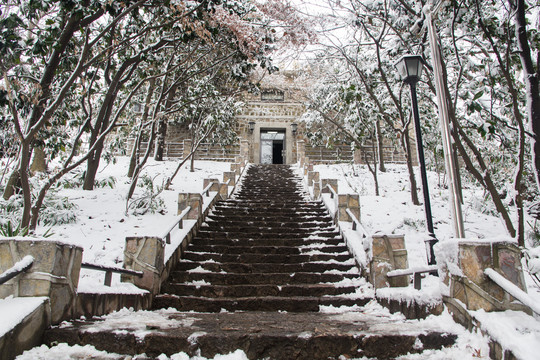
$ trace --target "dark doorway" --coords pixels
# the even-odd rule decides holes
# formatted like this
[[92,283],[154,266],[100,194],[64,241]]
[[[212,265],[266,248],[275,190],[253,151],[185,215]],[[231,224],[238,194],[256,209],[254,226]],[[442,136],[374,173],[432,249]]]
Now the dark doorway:
[[282,164],[286,163],[286,158],[284,152],[286,147],[285,142],[285,131],[281,129],[262,129],[260,134],[261,138],[261,151],[260,164]]
[[283,141],[274,140],[273,143],[272,153],[273,155],[273,164],[283,164]]

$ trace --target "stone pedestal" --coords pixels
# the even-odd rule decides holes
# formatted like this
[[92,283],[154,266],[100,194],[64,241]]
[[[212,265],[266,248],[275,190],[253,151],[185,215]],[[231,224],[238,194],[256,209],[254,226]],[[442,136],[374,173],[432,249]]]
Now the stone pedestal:
[[357,148],[359,149],[355,149],[353,153],[353,158],[354,164],[362,164],[363,162],[362,152],[361,148]]
[[375,288],[390,287],[404,287],[408,286],[409,282],[408,276],[402,276],[389,279],[386,275],[389,271],[399,269],[404,269],[408,268],[407,252],[405,248],[404,235],[383,235],[377,234],[372,236],[373,240],[372,249],[372,259],[370,263],[370,281]]
[[203,189],[207,189],[205,188],[210,184],[212,184],[211,188],[210,186],[210,191],[212,191],[219,192],[219,188],[220,184],[218,179],[214,179],[210,178],[211,179],[204,179],[203,182]]
[[313,164],[310,163],[309,157],[305,157],[304,170],[304,175],[307,175],[309,171],[313,171]]
[[124,252],[124,268],[143,272],[143,277],[128,276],[122,275],[122,281],[127,282],[131,282],[141,288],[149,291],[153,294],[159,294],[161,282],[161,276],[164,266],[164,253],[165,243],[161,238],[155,237],[126,237],[126,242]]
[[27,255],[31,255],[35,259],[32,267],[26,272],[17,276],[6,283],[0,286],[0,298],[5,298],[11,295],[18,297],[30,297],[42,296],[49,297],[51,306],[51,320],[53,325],[71,317],[76,295],[82,259],[82,248],[58,242],[45,240],[37,240],[7,239],[0,241],[0,273],[4,272]]
[[297,143],[297,160],[299,163],[301,168],[302,166],[303,168],[305,161],[305,141],[303,140],[298,140]]
[[225,183],[220,183],[219,186],[219,194],[222,200],[227,200],[229,196],[229,192],[228,185]]
[[348,208],[355,217],[360,222],[360,213],[359,194],[338,194],[338,220],[343,221],[352,222],[353,220],[346,211]]
[[183,218],[188,219],[197,220],[201,217],[202,213],[202,205],[203,201],[202,199],[202,195],[198,193],[178,193],[178,215],[182,213],[183,210],[190,206],[191,208],[187,215]]
[[308,186],[312,186],[314,182],[319,182],[320,178],[319,172],[310,170],[307,174],[308,184]]
[[227,183],[230,179],[230,182],[227,184],[230,186],[235,186],[236,184],[236,172],[232,171],[228,171],[230,172],[224,172],[223,175],[223,183]]
[[521,263],[521,256],[519,248],[512,242],[468,241],[459,241],[455,248],[457,253],[452,262],[446,258],[446,263],[440,264],[447,284],[450,286],[450,295],[465,304],[469,310],[477,310],[482,309],[486,311],[511,310],[524,310],[523,306],[513,301],[516,300],[483,273],[485,269],[492,268],[521,289],[526,292],[526,288]]
[[338,193],[338,179],[321,179],[321,192],[324,193],[330,193],[330,189],[328,189],[327,185],[330,185],[333,189],[336,194]]

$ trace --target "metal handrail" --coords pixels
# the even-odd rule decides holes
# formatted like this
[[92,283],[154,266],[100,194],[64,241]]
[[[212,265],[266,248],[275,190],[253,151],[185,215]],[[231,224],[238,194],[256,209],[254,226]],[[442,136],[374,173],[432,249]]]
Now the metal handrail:
[[161,238],[166,240],[166,244],[170,244],[171,242],[170,238],[172,230],[177,226],[178,226],[179,230],[183,228],[183,219],[188,213],[191,209],[191,206],[187,206],[182,212],[176,219],[175,221],[165,233]]
[[421,267],[416,267],[404,269],[398,269],[390,271],[385,275],[390,278],[393,277],[404,276],[409,275],[413,275],[413,283],[416,290],[421,290],[421,274],[426,273],[432,273],[438,270],[438,265],[428,265]]
[[5,283],[11,279],[24,272],[25,272],[33,266],[34,258],[30,255],[24,256],[24,258],[17,262],[10,268],[3,272],[0,276],[0,285]]
[[493,281],[505,291],[523,304],[529,307],[532,311],[538,315],[540,315],[540,306],[526,293],[513,283],[493,269],[488,268],[484,270],[485,275]]
[[117,267],[113,267],[96,264],[89,263],[83,262],[80,267],[83,268],[100,271],[104,271],[105,275],[104,286],[111,286],[112,277],[112,273],[118,273],[130,275],[139,277],[143,277],[143,271],[136,271]]
[[351,217],[352,221],[352,230],[355,231],[359,228],[361,229],[363,238],[366,238],[368,234],[367,230],[364,228],[360,222],[352,212],[348,207],[345,212]]

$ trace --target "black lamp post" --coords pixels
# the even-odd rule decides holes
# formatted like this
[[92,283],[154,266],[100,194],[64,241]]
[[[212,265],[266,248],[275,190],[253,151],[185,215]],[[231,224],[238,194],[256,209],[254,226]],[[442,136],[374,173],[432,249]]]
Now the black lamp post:
[[426,217],[426,226],[428,231],[429,239],[425,241],[428,255],[428,264],[432,265],[436,264],[433,248],[434,244],[438,241],[435,236],[434,232],[429,193],[424,154],[420,124],[416,88],[416,84],[420,79],[423,67],[423,60],[421,56],[415,55],[405,55],[396,62],[396,66],[404,82],[410,85],[413,114],[415,126],[417,149],[420,168],[424,200],[425,213]]

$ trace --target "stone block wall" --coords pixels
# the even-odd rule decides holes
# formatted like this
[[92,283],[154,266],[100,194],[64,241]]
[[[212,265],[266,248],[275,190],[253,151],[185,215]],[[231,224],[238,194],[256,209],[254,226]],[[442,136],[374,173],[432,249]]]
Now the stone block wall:
[[52,323],[58,323],[72,316],[82,259],[82,248],[76,246],[54,241],[44,240],[8,239],[0,241],[0,272],[6,271],[28,254],[34,258],[34,264],[27,272],[20,275],[0,286],[0,298],[5,298],[11,295],[18,297],[31,297],[41,296],[50,298]]

